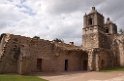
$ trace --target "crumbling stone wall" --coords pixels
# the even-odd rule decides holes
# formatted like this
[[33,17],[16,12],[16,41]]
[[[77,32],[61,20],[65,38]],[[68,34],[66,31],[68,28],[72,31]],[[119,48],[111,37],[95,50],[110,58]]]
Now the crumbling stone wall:
[[54,55],[55,57],[54,52],[54,48],[55,50],[54,43],[53,45],[50,41],[42,40],[32,39],[30,45],[30,50],[32,57],[33,55],[32,62],[32,66],[31,67],[32,71],[38,71],[37,68],[37,59],[42,59],[42,69],[40,70],[45,71],[54,71],[55,69],[55,68],[54,64],[55,66],[54,61],[55,63]]
[[[16,54],[19,54],[16,52],[19,52],[19,50],[13,43],[16,41],[12,41],[14,40],[10,38],[13,36],[9,35],[9,39],[7,43],[4,45],[6,46],[1,48],[4,49],[3,55],[1,59],[0,66],[0,73],[4,73],[8,72],[6,73],[11,72],[16,72],[17,65],[17,61],[18,57]],[[2,41],[1,44],[2,46]],[[7,35],[6,33],[5,35]],[[4,41],[6,41],[5,39]]]
[[[26,37],[23,37],[22,35],[22,37],[18,35],[14,35],[10,34],[9,37],[9,38],[8,42],[7,42],[5,47],[4,48],[5,48],[3,54],[2,59],[1,57],[0,68],[0,73],[17,73],[18,64],[18,60],[20,55],[20,48],[21,44],[25,42],[25,43],[29,41],[25,40],[30,38]],[[6,33],[5,35],[7,35]],[[1,48],[3,49],[3,47]]]
[[[28,74],[33,72],[44,71],[48,71],[48,72],[52,71],[56,72],[57,71],[65,71],[65,60],[68,60],[68,64],[67,66],[68,70],[66,71],[74,71],[83,70],[83,59],[81,58],[85,58],[85,54],[83,57],[83,53],[82,49],[79,48],[81,47],[75,47],[77,46],[62,43],[58,43],[41,39],[36,38],[32,38],[16,35],[14,35],[10,34],[9,38],[10,38],[6,45],[5,51],[3,55],[4,55],[1,60],[0,65],[0,72],[3,73],[11,73]],[[41,59],[41,70],[38,69],[37,60],[40,59]]]
[[110,50],[108,50],[101,48],[93,48],[91,49],[87,49],[88,53],[88,70],[91,71],[98,71],[102,69],[108,68],[113,66],[113,62],[110,60],[114,60],[112,56],[114,55],[112,55]]
[[83,56],[83,55],[81,51],[70,51],[72,50],[68,51],[70,50],[66,50],[61,52],[60,53],[60,54],[57,58],[58,62],[57,63],[58,68],[56,69],[59,71],[65,71],[65,60],[68,60],[68,70],[66,71],[78,71],[83,70],[83,58],[82,60]]
[[121,35],[115,35],[114,39],[113,40],[112,48],[115,56],[117,57],[115,59],[118,63],[118,65],[123,66],[124,66],[124,58],[123,60],[124,56],[124,35],[123,34]]
[[0,62],[1,60],[1,59],[5,51],[6,45],[10,38],[9,39],[9,34],[2,34],[0,38]]
[[[31,53],[35,54],[37,54],[33,56],[33,62],[32,60],[33,65],[31,67],[33,68],[32,71],[37,71],[37,64],[36,66],[37,62],[36,64],[37,58],[43,59],[42,60],[42,71],[65,71],[65,60],[68,60],[68,71],[82,70],[81,69],[81,63],[82,51],[74,50],[76,51],[69,49],[71,50],[67,49],[69,48],[69,45],[61,43],[52,42],[44,40],[32,40],[32,42],[36,43],[33,45],[31,45],[30,49]],[[74,46],[72,46],[70,45],[70,48]],[[38,48],[36,49],[33,48]]]

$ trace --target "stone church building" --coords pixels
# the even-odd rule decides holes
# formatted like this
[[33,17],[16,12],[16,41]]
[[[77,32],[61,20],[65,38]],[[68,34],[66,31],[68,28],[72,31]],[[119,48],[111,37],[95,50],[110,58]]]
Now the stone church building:
[[108,17],[105,23],[104,20],[104,16],[98,12],[97,11],[93,6],[92,9],[90,13],[84,15],[84,22],[82,40],[83,43],[82,46],[75,46],[72,41],[68,44],[41,39],[38,37],[31,38],[23,36],[10,34],[5,33],[1,34],[0,39],[0,73],[12,73],[25,74],[29,74],[33,72],[54,72],[73,71],[98,71],[102,69],[115,67],[120,66],[124,66],[124,35],[118,34],[117,31],[117,27]]

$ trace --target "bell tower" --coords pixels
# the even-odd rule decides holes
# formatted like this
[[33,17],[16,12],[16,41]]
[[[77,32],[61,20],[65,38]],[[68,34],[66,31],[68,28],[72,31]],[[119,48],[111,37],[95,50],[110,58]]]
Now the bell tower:
[[84,17],[84,21],[83,34],[82,39],[83,37],[83,47],[86,48],[99,48],[100,46],[99,35],[100,33],[104,33],[105,32],[104,23],[104,19],[103,15],[102,15],[99,13],[97,11],[94,6],[93,8],[92,6],[92,9],[90,13],[89,14],[85,14]]

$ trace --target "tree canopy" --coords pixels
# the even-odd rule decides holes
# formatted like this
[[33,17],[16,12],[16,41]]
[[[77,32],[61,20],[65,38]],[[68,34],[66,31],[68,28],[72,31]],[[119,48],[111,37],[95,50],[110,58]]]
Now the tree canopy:
[[64,40],[57,38],[56,38],[52,41],[56,42],[60,42],[64,43]]
[[121,28],[119,31],[119,34],[124,34],[124,29]]

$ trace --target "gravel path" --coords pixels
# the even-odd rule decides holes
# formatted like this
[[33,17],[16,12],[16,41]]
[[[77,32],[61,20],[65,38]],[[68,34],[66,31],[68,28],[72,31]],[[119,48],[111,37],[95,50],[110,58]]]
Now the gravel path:
[[113,72],[68,72],[54,73],[46,73],[40,72],[42,73],[37,73],[34,75],[36,75],[42,78],[46,79],[50,81],[124,81],[124,71],[117,71]]

